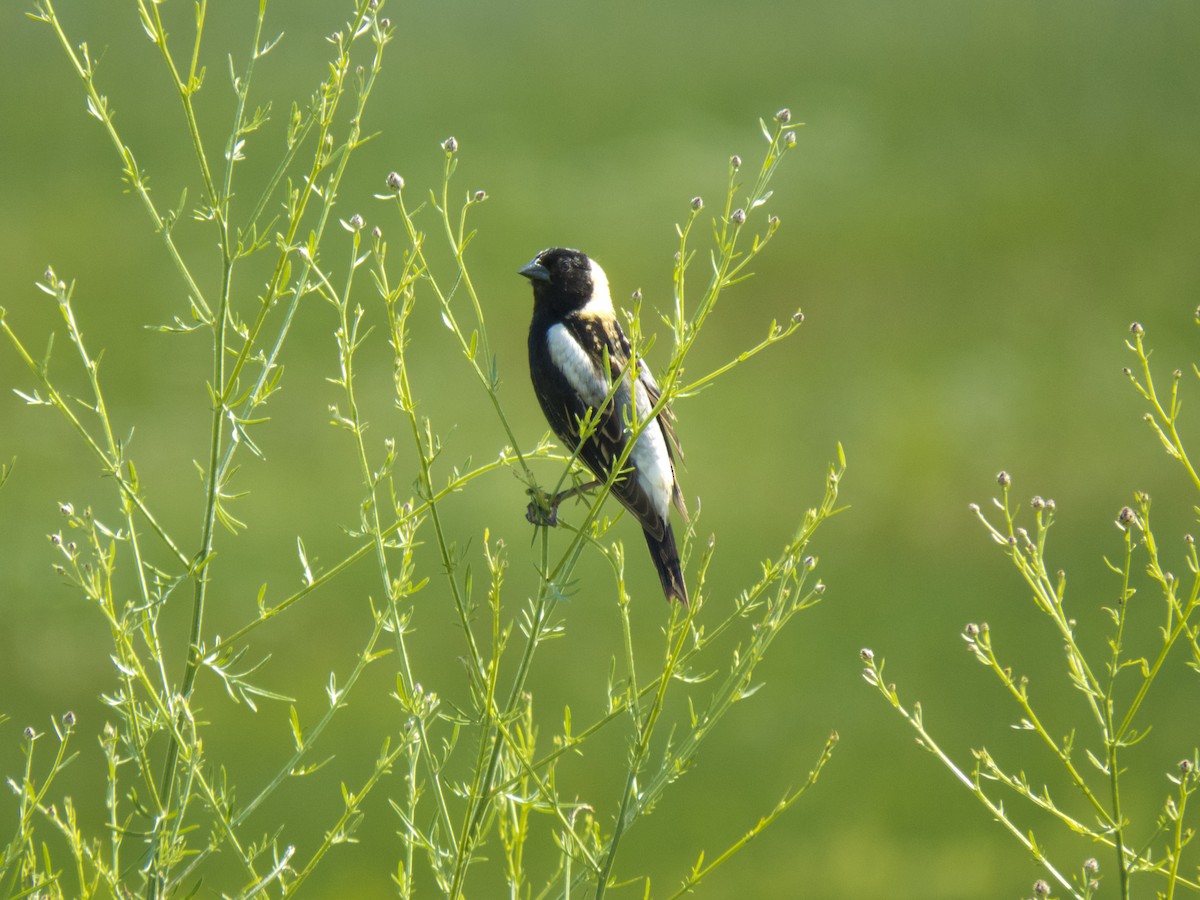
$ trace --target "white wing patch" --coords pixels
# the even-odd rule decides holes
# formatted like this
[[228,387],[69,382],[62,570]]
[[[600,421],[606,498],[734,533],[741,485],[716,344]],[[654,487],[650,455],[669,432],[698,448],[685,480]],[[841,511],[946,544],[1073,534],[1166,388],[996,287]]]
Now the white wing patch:
[[[675,476],[662,428],[656,420],[645,425],[630,455],[630,461],[636,468],[638,484],[651,499],[659,516],[667,519],[675,482]],[[653,409],[644,385],[639,381],[636,386],[637,408],[640,421]]]
[[553,325],[548,331],[547,339],[550,356],[553,363],[563,374],[571,386],[588,405],[595,407],[602,405],[608,392],[608,385],[587,353],[562,323]]

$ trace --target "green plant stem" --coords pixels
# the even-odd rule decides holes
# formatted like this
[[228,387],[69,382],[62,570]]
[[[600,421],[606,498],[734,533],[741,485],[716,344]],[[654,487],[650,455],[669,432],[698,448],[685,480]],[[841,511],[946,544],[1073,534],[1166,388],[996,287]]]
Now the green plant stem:
[[995,803],[983,790],[978,777],[972,778],[962,771],[946,754],[924,728],[920,703],[915,704],[911,713],[905,709],[900,702],[894,686],[885,684],[882,678],[883,664],[872,659],[868,661],[864,676],[867,681],[878,689],[883,696],[917,733],[919,745],[935,755],[943,765],[1033,857],[1060,885],[1071,897],[1082,898],[1082,894],[1074,889],[1068,879],[1061,874],[1044,855],[1031,834],[1027,835],[1010,820],[1002,806]]
[[157,233],[161,236],[169,257],[187,286],[191,298],[199,306],[207,320],[211,323],[212,313],[186,262],[172,239],[169,223],[164,220],[150,196],[149,190],[131,151],[118,134],[106,98],[101,95],[95,86],[92,62],[86,53],[86,44],[80,44],[80,53],[76,53],[76,45],[68,38],[54,9],[52,0],[37,0],[41,20],[51,25],[74,70],[83,83],[88,99],[88,111],[101,122],[121,160],[126,178],[141,202]]
[[[49,404],[61,412],[92,453],[101,461],[104,474],[112,477],[117,484],[124,499],[135,507],[179,563],[184,566],[188,565],[188,558],[178,547],[147,506],[135,487],[122,471],[122,460],[120,456],[113,457],[96,441],[71,408],[68,398],[63,396],[51,382],[43,366],[34,360],[19,338],[11,329],[0,309],[0,328],[27,367],[37,378],[43,389],[47,391]],[[69,302],[69,291],[63,295],[63,302]]]
[[[384,529],[379,513],[378,482],[369,460],[363,436],[366,427],[360,416],[355,386],[354,359],[360,340],[358,334],[358,317],[352,322],[349,313],[350,298],[353,275],[363,257],[359,257],[360,235],[356,232],[353,237],[345,285],[340,295],[334,299],[340,322],[341,364],[340,379],[348,403],[349,429],[353,435],[360,477],[368,494],[367,513],[370,517],[369,529],[374,538],[375,554],[382,584],[388,598],[388,605],[400,659],[405,691],[411,696],[416,688],[409,655],[404,639],[404,627],[397,607],[400,597],[388,562],[383,536]],[[429,737],[422,718],[418,716],[415,721],[419,734],[419,749],[427,762],[441,820],[453,840],[453,829],[441,779],[432,760]],[[431,515],[437,515],[436,504],[431,504]]]
[[1173,382],[1169,407],[1165,409],[1157,394],[1149,361],[1149,356],[1144,349],[1144,334],[1135,331],[1134,344],[1127,344],[1137,355],[1144,385],[1138,382],[1135,376],[1130,376],[1137,390],[1151,406],[1152,412],[1145,417],[1156,431],[1169,454],[1181,463],[1194,487],[1200,492],[1200,475],[1192,464],[1177,429],[1179,411],[1178,392],[1178,378]]
[[650,707],[644,718],[639,722],[634,711],[637,740],[631,754],[631,760],[612,834],[609,840],[607,850],[596,878],[596,900],[602,900],[609,884],[619,845],[626,828],[631,822],[629,805],[637,790],[638,777],[648,754],[651,740],[665,701],[666,691],[678,666],[691,625],[700,604],[694,602],[687,610],[682,622],[678,621],[679,606],[672,606],[672,621],[669,627],[663,674]]
[[814,785],[824,767],[830,760],[840,737],[835,731],[827,740],[818,759],[810,771],[806,780],[797,788],[788,792],[767,815],[760,818],[757,824],[710,862],[703,866],[703,855],[681,886],[668,900],[675,900],[693,892],[702,880],[720,866],[727,862],[796,803],[806,791]]
[[1119,604],[1116,614],[1117,631],[1112,643],[1112,659],[1110,663],[1110,676],[1104,698],[1106,764],[1109,783],[1112,810],[1110,818],[1117,856],[1120,896],[1125,900],[1130,898],[1129,874],[1125,843],[1125,823],[1121,812],[1119,750],[1125,744],[1126,729],[1115,730],[1114,707],[1114,696],[1117,677],[1121,668],[1120,653],[1122,647],[1128,602],[1133,596],[1129,586],[1129,575],[1132,563],[1133,543],[1131,534],[1127,529],[1124,534],[1125,554],[1125,563],[1123,567],[1123,581]]

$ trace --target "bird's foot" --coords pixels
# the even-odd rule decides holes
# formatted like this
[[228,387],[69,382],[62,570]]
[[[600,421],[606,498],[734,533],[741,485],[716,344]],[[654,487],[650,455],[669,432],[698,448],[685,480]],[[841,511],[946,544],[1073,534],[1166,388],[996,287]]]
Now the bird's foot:
[[532,524],[537,526],[556,527],[558,523],[557,510],[563,496],[549,496],[539,488],[532,488],[527,491],[530,501],[527,506],[526,519]]
[[532,501],[527,505],[526,517],[529,522],[537,526],[556,527],[558,522],[557,515],[557,504],[550,506],[544,506],[536,501]]

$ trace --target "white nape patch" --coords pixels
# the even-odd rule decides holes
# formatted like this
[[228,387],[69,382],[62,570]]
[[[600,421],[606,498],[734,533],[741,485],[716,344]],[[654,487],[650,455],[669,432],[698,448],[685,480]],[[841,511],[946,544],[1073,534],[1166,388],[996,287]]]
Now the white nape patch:
[[603,403],[608,391],[608,385],[587,353],[563,324],[559,323],[552,326],[547,333],[548,348],[552,362],[563,374],[571,386],[588,406],[598,407]]
[[[650,498],[658,515],[667,519],[675,481],[674,473],[662,427],[657,420],[645,424],[629,457],[630,461],[636,469],[638,484]],[[643,384],[639,381],[636,386],[637,407],[639,419],[643,421],[651,410],[653,405]]]
[[615,314],[610,292],[608,280],[604,270],[593,260],[589,259],[589,266],[592,285],[592,295],[580,312],[586,314]]

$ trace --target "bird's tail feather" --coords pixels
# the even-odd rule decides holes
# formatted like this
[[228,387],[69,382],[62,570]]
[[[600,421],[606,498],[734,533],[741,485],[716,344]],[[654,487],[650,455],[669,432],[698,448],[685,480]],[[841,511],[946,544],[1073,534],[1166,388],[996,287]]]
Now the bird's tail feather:
[[669,601],[677,598],[685,608],[688,604],[688,598],[673,530],[669,522],[665,524],[662,539],[658,538],[648,530],[644,531],[651,557],[658,572],[664,593]]

